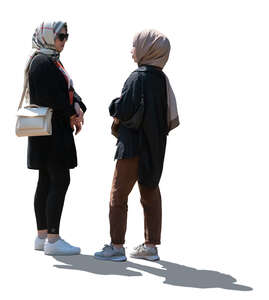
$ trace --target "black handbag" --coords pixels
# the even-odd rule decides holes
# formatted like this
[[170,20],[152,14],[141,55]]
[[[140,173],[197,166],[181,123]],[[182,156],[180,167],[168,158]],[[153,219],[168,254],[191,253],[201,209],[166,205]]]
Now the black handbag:
[[143,120],[144,114],[144,96],[143,81],[143,77],[142,75],[141,82],[141,100],[139,106],[137,110],[134,114],[129,120],[125,121],[121,121],[118,123],[117,124],[114,120],[111,126],[111,134],[118,138],[118,132],[120,125],[121,124],[130,129],[138,130]]

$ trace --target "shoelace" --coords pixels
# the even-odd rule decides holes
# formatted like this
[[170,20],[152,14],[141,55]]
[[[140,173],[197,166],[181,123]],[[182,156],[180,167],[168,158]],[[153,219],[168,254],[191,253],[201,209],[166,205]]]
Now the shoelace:
[[133,249],[135,250],[140,250],[144,249],[144,244],[140,244],[142,245],[138,245],[138,246]]
[[106,250],[104,249],[109,248],[113,250],[113,246],[114,245],[110,244],[111,245],[105,244],[102,250]]

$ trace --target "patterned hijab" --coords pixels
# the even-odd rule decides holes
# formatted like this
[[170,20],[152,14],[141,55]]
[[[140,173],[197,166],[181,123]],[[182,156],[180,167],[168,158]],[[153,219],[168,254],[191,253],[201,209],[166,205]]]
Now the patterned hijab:
[[[21,100],[25,97],[28,102],[29,100],[29,71],[31,63],[33,59],[37,54],[42,53],[50,57],[56,64],[59,69],[59,61],[60,53],[56,49],[54,44],[56,36],[62,29],[63,27],[67,27],[67,22],[58,21],[56,22],[44,22],[37,27],[33,35],[32,40],[32,52],[29,57],[27,61],[24,73],[24,86],[22,95]],[[68,87],[72,86],[72,81],[70,77],[67,72],[63,69],[65,73],[63,73],[68,83]]]
[[[151,30],[145,30],[141,32],[136,34],[133,40],[133,45],[135,48],[135,52],[137,60],[139,66],[144,65],[150,65],[158,67],[162,69],[165,65],[168,60],[170,51],[170,43],[167,37],[158,31],[150,29]],[[168,113],[167,117],[168,123],[168,127],[169,131],[175,128],[179,125],[179,120],[178,116],[176,99],[172,88],[166,75],[166,80],[167,97],[168,109]]]
[[44,22],[38,27],[36,29],[33,35],[32,40],[32,48],[34,49],[34,53],[43,53],[50,56],[55,60],[59,59],[59,52],[56,51],[54,43],[55,41],[56,36],[61,30],[64,26],[67,28],[67,24],[64,22],[58,21],[60,22]]

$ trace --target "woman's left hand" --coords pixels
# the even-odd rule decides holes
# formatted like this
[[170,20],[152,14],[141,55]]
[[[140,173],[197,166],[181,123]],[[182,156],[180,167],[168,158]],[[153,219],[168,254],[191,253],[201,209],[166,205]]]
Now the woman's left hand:
[[114,118],[114,123],[117,124],[121,123],[120,122],[120,120],[114,117],[113,120]]
[[75,134],[76,135],[80,132],[82,128],[82,124],[84,124],[78,119],[80,118],[75,118],[75,120],[74,124],[76,129]]
[[77,117],[82,124],[84,124],[84,113],[81,109],[78,103],[77,102],[74,104],[74,108],[76,112],[77,116]]
[[77,115],[75,115],[71,117],[70,120],[70,125],[73,130],[74,130],[74,126],[75,128],[75,135],[76,135],[81,131],[82,127],[82,121],[77,117],[75,116]]

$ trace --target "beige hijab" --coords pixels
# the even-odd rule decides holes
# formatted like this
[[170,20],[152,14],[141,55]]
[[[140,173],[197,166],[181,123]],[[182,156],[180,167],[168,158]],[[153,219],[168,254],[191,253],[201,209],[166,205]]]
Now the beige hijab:
[[[133,41],[133,45],[135,48],[135,54],[137,59],[138,65],[150,65],[158,67],[162,69],[165,65],[169,57],[170,49],[170,43],[167,37],[161,33],[156,30],[145,30],[141,32],[136,34]],[[167,100],[168,106],[168,127],[169,131],[175,128],[180,124],[178,116],[176,99],[172,88],[166,75]]]

